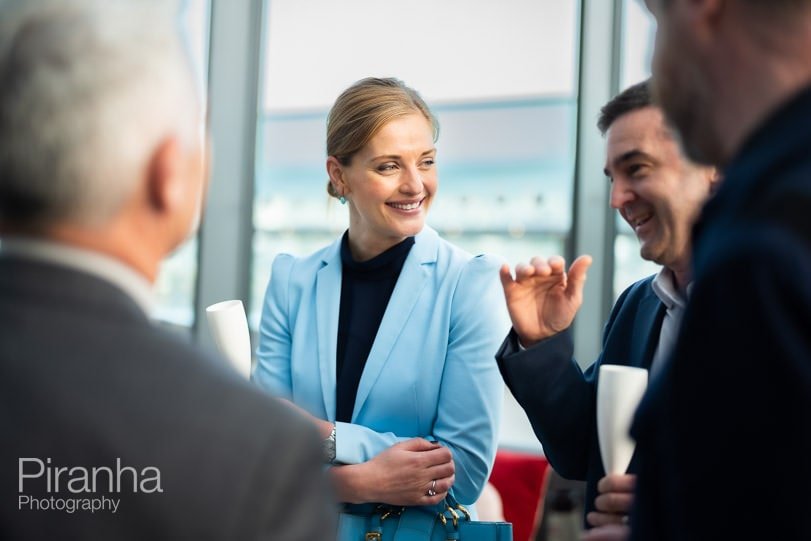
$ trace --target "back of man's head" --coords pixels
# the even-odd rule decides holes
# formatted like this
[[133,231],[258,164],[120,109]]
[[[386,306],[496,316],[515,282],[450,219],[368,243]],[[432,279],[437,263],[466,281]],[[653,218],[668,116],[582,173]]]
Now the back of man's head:
[[167,137],[175,137],[184,145],[192,146],[201,138],[200,99],[173,3],[154,0],[0,0],[0,224],[3,228],[33,233],[63,222],[93,228],[112,218],[136,189],[155,147]]
[[605,135],[613,123],[620,117],[633,111],[653,106],[653,102],[649,85],[649,80],[646,80],[629,87],[615,96],[602,107],[600,113],[597,125],[602,135]]

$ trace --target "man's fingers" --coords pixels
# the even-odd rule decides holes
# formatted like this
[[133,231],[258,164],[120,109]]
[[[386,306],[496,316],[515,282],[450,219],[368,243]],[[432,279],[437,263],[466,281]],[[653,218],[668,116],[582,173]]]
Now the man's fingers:
[[621,525],[625,523],[624,515],[609,513],[605,513],[592,511],[587,514],[586,519],[589,525],[593,527],[597,527],[615,524],[617,525]]
[[611,492],[602,494],[596,497],[595,502],[595,506],[597,510],[605,513],[624,514],[629,513],[633,502],[633,493],[625,493]]
[[622,525],[610,525],[599,528],[592,529],[585,532],[581,537],[581,541],[624,541],[628,539],[630,535],[630,530],[628,526]]
[[515,266],[515,275],[514,279],[509,273],[509,266],[503,265],[500,269],[500,277],[505,291],[516,283],[524,282],[530,279],[547,279],[540,282],[551,285],[556,284],[566,287],[567,279],[567,275],[565,271],[565,260],[559,256],[553,256],[546,260],[539,256],[535,256],[528,262],[530,264],[520,263]]
[[570,267],[569,272],[570,279],[584,279],[586,272],[593,262],[591,255],[581,255],[573,261]]
[[570,267],[568,274],[569,281],[568,282],[567,289],[572,296],[576,295],[581,296],[586,279],[587,271],[592,263],[592,256],[584,255],[577,258]]
[[542,276],[547,276],[551,274],[551,270],[548,262],[539,256],[535,256],[530,260],[530,264],[534,269],[536,274]]
[[563,274],[565,271],[565,260],[560,256],[555,256],[549,257],[547,264],[550,269],[551,274]]
[[509,265],[505,263],[501,266],[499,270],[499,274],[503,289],[506,291],[514,284],[514,281],[510,269]]
[[522,264],[516,265],[515,271],[516,277],[516,281],[522,281],[534,276],[539,275],[538,269],[533,265]]
[[630,493],[634,491],[636,479],[636,476],[632,474],[614,474],[605,476],[599,480],[597,487],[599,493],[620,492],[626,492]]

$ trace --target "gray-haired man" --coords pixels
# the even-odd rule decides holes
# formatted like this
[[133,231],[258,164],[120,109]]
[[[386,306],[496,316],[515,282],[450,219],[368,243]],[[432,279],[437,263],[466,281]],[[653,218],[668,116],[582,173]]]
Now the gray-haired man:
[[316,436],[287,409],[252,388],[213,359],[156,328],[148,319],[154,282],[161,260],[190,234],[197,219],[206,184],[203,108],[169,2],[59,0],[0,2],[0,266],[0,537],[11,539],[328,539],[331,532],[331,511],[321,479],[320,452]]

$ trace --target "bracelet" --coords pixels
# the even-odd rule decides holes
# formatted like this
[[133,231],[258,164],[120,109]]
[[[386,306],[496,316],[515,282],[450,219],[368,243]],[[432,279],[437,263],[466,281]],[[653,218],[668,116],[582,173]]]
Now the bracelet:
[[332,430],[327,438],[323,442],[323,450],[325,463],[334,463],[336,456],[336,426],[333,424]]

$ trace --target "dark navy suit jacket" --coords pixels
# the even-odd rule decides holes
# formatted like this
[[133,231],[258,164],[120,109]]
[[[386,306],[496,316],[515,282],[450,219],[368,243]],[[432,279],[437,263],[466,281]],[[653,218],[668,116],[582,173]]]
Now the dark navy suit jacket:
[[[596,426],[596,392],[597,378],[600,364],[613,364],[649,368],[658,342],[665,308],[652,289],[653,275],[632,285],[624,291],[616,303],[605,327],[603,338],[603,350],[599,358],[583,373],[574,359],[572,337],[568,330],[547,339],[523,351],[519,351],[514,331],[507,338],[496,356],[503,377],[516,399],[525,411],[552,467],[564,477],[586,481],[586,511],[593,510],[597,483],[605,474],[600,455]],[[635,460],[631,461],[630,471],[635,471]]]
[[636,507],[632,517],[632,539],[656,540],[751,539],[811,539],[811,351],[811,87],[787,103],[757,129],[728,168],[722,188],[708,204],[694,234],[694,284],[672,360],[666,366],[667,373],[653,381],[639,409],[632,432],[637,440],[638,477]]

